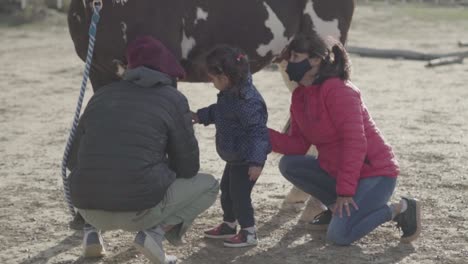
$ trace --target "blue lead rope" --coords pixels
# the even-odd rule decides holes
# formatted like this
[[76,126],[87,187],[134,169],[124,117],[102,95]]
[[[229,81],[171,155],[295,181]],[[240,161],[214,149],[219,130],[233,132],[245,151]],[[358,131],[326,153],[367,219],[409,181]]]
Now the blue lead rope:
[[100,19],[100,12],[102,8],[102,1],[93,1],[93,14],[89,30],[89,42],[85,68],[80,93],[77,104],[73,122],[67,142],[63,157],[61,169],[64,190],[64,194],[68,205],[69,210],[72,216],[75,217],[76,213],[75,209],[71,201],[70,190],[67,173],[67,165],[72,144],[75,137],[76,131],[78,126],[80,114],[90,72],[97,30],[97,25]]

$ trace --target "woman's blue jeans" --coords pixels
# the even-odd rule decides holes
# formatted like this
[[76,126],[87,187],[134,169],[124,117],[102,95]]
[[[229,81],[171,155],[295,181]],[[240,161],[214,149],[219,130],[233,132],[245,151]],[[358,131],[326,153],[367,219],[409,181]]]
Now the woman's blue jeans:
[[[337,215],[333,215],[332,219],[327,232],[327,239],[336,244],[341,245],[348,245],[360,239],[382,224],[392,219],[392,210],[387,204],[393,193],[396,185],[396,178],[381,176],[360,179],[355,195],[353,199],[358,206],[359,210],[355,210],[351,205],[351,217],[344,213],[342,219]],[[329,207],[335,203],[337,197],[336,190],[336,181],[322,169],[320,167],[317,159],[312,156],[285,156],[280,160],[279,168],[283,176],[298,188],[313,196]]]

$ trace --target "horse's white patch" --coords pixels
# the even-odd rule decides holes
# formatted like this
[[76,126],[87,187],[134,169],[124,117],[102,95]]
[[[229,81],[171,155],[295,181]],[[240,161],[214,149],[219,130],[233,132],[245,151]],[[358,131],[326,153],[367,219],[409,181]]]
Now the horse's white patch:
[[130,0],[113,0],[113,4],[121,4],[123,6]]
[[121,26],[123,37],[124,42],[127,43],[127,25],[126,23],[122,21],[120,24],[121,24]]
[[195,21],[195,25],[196,23],[197,25],[198,21],[203,20],[207,20],[208,16],[208,12],[204,11],[202,8],[198,7],[197,10],[197,17]]
[[182,58],[187,59],[189,53],[193,48],[196,44],[196,42],[194,38],[193,37],[189,37],[186,35],[185,28],[185,20],[182,20],[182,28],[183,26],[182,37],[181,47],[182,53]]
[[271,51],[274,55],[278,55],[284,48],[288,44],[289,40],[285,35],[285,27],[271,8],[267,3],[263,3],[269,13],[268,18],[265,22],[265,26],[270,29],[273,35],[273,39],[267,44],[260,44],[257,49],[257,53],[261,56],[265,56]]
[[338,25],[339,24],[338,19],[334,19],[330,21],[325,21],[318,16],[313,7],[313,2],[312,0],[308,0],[308,2],[305,8],[304,13],[304,14],[309,15],[313,23],[314,27],[314,29],[319,36],[323,38],[332,37],[338,40],[340,39],[341,35]]

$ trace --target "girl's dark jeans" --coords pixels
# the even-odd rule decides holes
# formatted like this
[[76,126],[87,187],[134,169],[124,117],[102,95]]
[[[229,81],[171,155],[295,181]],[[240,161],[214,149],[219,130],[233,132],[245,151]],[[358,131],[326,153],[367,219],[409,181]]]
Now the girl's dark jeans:
[[222,219],[227,222],[234,222],[237,220],[242,228],[252,227],[255,225],[254,210],[252,206],[251,193],[256,182],[250,180],[248,174],[249,168],[249,164],[245,163],[227,163],[221,181],[221,203],[224,214]]

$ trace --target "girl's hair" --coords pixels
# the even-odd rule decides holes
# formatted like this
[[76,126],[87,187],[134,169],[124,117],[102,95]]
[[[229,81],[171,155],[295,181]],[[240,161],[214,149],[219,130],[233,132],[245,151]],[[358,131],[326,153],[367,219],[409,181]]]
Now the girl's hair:
[[233,47],[226,45],[219,45],[213,49],[209,52],[206,58],[206,64],[207,72],[214,75],[218,75],[223,74],[227,76],[231,82],[232,88],[239,89],[243,84],[247,82],[250,72],[249,65],[249,61],[247,56],[241,49]]
[[308,54],[310,58],[321,58],[322,60],[318,74],[319,78],[323,81],[332,77],[338,77],[344,80],[349,80],[351,71],[351,63],[347,52],[340,42],[331,38],[326,41],[317,35],[297,35],[288,47],[287,52],[288,59],[290,57],[291,51]]

